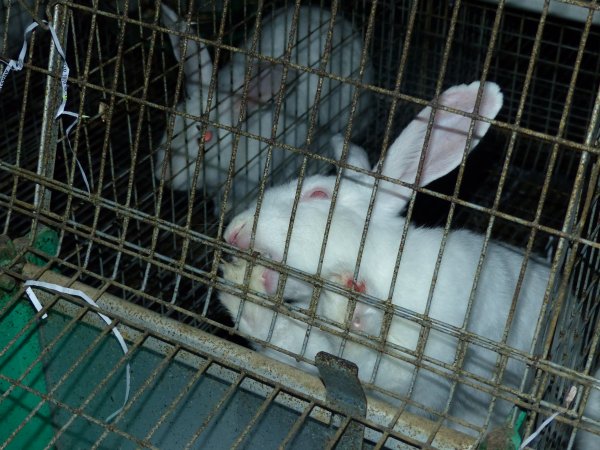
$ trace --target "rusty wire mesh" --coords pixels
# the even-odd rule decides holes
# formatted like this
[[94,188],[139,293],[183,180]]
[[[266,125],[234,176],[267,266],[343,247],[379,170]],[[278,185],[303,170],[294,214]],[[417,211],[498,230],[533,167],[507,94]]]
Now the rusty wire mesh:
[[[362,35],[374,68],[374,80],[367,88],[375,98],[372,113],[352,120],[370,122],[359,143],[369,150],[372,162],[439,89],[483,78],[497,82],[504,92],[504,106],[486,138],[458,170],[418,190],[405,215],[417,225],[470,229],[542,257],[553,256],[555,284],[549,292],[549,327],[540,327],[535,353],[522,354],[500,343],[492,350],[531,366],[530,377],[517,389],[464,372],[459,382],[511,402],[531,412],[526,432],[559,408],[570,385],[589,386],[597,359],[600,237],[599,233],[598,126],[600,71],[598,4],[568,1],[565,6],[580,12],[584,20],[572,21],[540,11],[525,12],[507,5],[472,1],[334,2],[320,4],[325,11],[335,7]],[[9,74],[0,95],[0,112],[3,124],[0,149],[0,231],[13,239],[49,227],[59,232],[58,252],[46,268],[174,320],[247,345],[248,341],[217,300],[219,290],[228,290],[257,303],[278,307],[222,280],[215,254],[224,249],[219,234],[231,218],[231,213],[219,211],[219,201],[201,185],[193,192],[170,189],[168,180],[156,179],[156,153],[164,133],[173,132],[169,116],[185,94],[185,72],[175,57],[161,16],[160,3],[140,0],[127,2],[115,1],[57,1],[48,9],[63,32],[70,71],[67,108],[85,117],[66,139],[66,120],[51,123],[58,128],[55,155],[40,161],[40,148],[50,152],[54,145],[41,116],[50,99],[60,95],[59,71],[55,64],[48,88],[50,33],[39,29],[32,36],[24,70]],[[209,52],[222,68],[251,34],[259,10],[267,18],[279,6],[293,6],[294,2],[167,2],[184,18],[193,3],[191,39],[207,39]],[[189,387],[214,365],[236,373],[229,396],[242,386],[246,369],[220,361],[136,324],[129,339],[141,350],[148,339],[163,339],[166,350],[154,367],[165,368],[183,352],[205,362],[196,365]],[[106,429],[111,438],[159,446],[148,428],[141,434],[130,431],[133,421],[108,429],[102,421],[103,408],[84,413],[55,393],[47,399],[60,414],[91,424],[99,432],[90,442],[101,444]],[[573,444],[572,428],[580,425],[582,403],[577,410],[563,413],[543,436],[538,448],[563,448]],[[430,435],[417,439],[432,444],[446,424],[480,437],[491,417],[473,425],[419,405],[419,398],[404,399],[433,419]],[[249,423],[259,423],[285,387],[277,382],[268,386],[264,406]],[[335,169],[314,156],[314,148],[284,149],[292,162],[298,153],[317,163],[317,170]],[[14,58],[21,44],[4,31],[1,59]],[[279,310],[319,328],[324,322],[299,310]],[[167,415],[174,409],[176,394],[167,400],[158,425],[170,423]],[[23,253],[3,264],[17,279]],[[419,360],[427,369],[450,376],[447,367]],[[239,437],[239,444],[262,433],[250,426]],[[310,414],[301,412],[292,432],[299,434]],[[157,370],[141,381],[147,390],[161,375]],[[39,16],[46,18],[44,2],[34,2]],[[391,427],[373,439],[383,446]],[[31,236],[25,249],[40,255]],[[235,208],[257,195],[258,188],[248,194]],[[49,346],[51,364],[62,364]],[[397,356],[401,349],[391,347],[381,350]],[[303,442],[291,434],[281,442]],[[364,338],[345,334],[349,343]],[[92,188],[87,193],[82,172]],[[18,10],[13,1],[8,17]],[[472,345],[485,345],[474,336]],[[357,78],[346,83],[362,86]],[[303,353],[290,355],[305,361]],[[395,393],[377,393],[387,399]],[[102,400],[96,392],[89,399]]]

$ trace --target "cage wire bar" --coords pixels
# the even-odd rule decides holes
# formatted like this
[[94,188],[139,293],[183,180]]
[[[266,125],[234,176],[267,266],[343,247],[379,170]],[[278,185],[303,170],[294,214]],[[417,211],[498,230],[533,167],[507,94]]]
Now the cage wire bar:
[[[69,63],[68,108],[78,113],[81,122],[66,136],[66,123],[54,119],[60,101],[62,60],[44,28],[33,32],[24,70],[10,73],[0,94],[0,117],[6,125],[0,138],[0,246],[0,325],[5,332],[0,351],[0,416],[4,419],[20,400],[12,423],[2,429],[0,448],[88,446],[92,448],[200,448],[213,445],[236,448],[335,448],[355,425],[365,425],[363,448],[470,448],[483,440],[493,416],[494,402],[478,423],[450,414],[461,386],[510,402],[529,413],[521,434],[530,435],[549,415],[560,412],[531,448],[576,448],[580,432],[600,433],[600,418],[583,411],[597,391],[600,279],[600,49],[599,2],[546,0],[538,10],[525,12],[504,1],[309,2],[291,1],[165,1],[186,24],[180,50],[206,43],[214,66],[207,102],[216,106],[222,99],[216,75],[238,54],[260,64],[280,66],[293,81],[295,71],[319,75],[318,101],[327,102],[326,79],[357,88],[348,107],[350,124],[371,123],[359,141],[374,162],[418,111],[434,102],[447,87],[476,80],[498,82],[504,94],[504,105],[486,137],[448,178],[412,188],[402,240],[408,239],[408,224],[445,229],[435,269],[440,267],[447,239],[459,227],[473,230],[486,237],[476,276],[480,276],[487,246],[497,241],[523,249],[522,279],[528,262],[544,257],[552,263],[541,316],[528,318],[536,331],[530,351],[514,349],[505,341],[515,316],[509,316],[501,342],[400,307],[363,293],[258,254],[241,251],[223,243],[223,231],[235,213],[285,173],[274,171],[238,201],[231,195],[236,182],[232,163],[223,184],[228,211],[202,182],[188,193],[171,188],[169,176],[156,177],[161,138],[178,139],[175,116],[193,119],[205,130],[225,130],[234,135],[233,154],[244,158],[243,139],[263,142],[268,169],[274,152],[284,152],[303,180],[315,171],[356,169],[354,162],[315,152],[323,133],[315,111],[298,119],[308,124],[308,144],[297,147],[280,141],[275,124],[269,135],[255,135],[240,125],[223,123],[204,112],[179,110],[189,75],[177,60],[159,1],[131,0],[34,1],[31,10],[51,18]],[[363,383],[369,397],[367,417],[356,417],[333,406],[317,377],[248,349],[250,342],[268,352],[286,355],[292,364],[313,363],[307,349],[317,333],[329,333],[347,346],[358,345],[415,366],[418,371],[450,379],[449,399],[439,411],[421,403],[417,397],[389,391],[377,385],[375,369]],[[278,59],[262,53],[256,38],[250,48],[243,46],[277,8],[309,4],[349,21],[364,40],[360,73],[372,61],[373,81],[327,73],[326,63],[305,68],[288,54]],[[220,267],[232,254],[250,267],[264,267],[315,286],[309,307],[285,303],[283,283],[273,297],[252,287],[250,268],[239,282],[225,278]],[[354,331],[319,313],[318,300],[323,293],[347,296],[349,305],[375,305],[383,314],[384,331],[378,337]],[[460,340],[453,363],[427,356],[423,346],[413,351],[389,339],[392,320],[400,318],[419,324],[424,338],[435,332]],[[233,318],[218,299],[225,294],[236,296],[247,309],[255,305],[274,317],[264,338],[240,330],[241,311]],[[72,296],[35,289],[45,308],[36,314],[21,285],[30,278],[86,291],[100,306],[93,307]],[[497,357],[496,377],[490,380],[462,367],[473,348],[485,349]],[[293,349],[280,347],[273,337],[278,319],[305,325],[303,341]],[[3,3],[2,60],[13,57],[21,42],[11,41],[9,25],[20,5],[13,2],[8,10]],[[517,386],[504,385],[503,375],[511,361],[528,367]],[[122,406],[126,365],[134,367],[130,398],[113,422],[105,418]],[[359,91],[373,95],[372,117],[359,114]],[[284,89],[274,99],[275,120],[287,121]],[[252,71],[248,68],[240,94],[243,108],[248,105]],[[187,160],[196,175],[204,170],[200,152]],[[111,330],[120,330],[130,348],[121,353]],[[579,387],[576,402],[568,408],[563,402],[571,386]],[[576,14],[578,21],[556,15],[559,5]],[[97,311],[113,320],[107,327]],[[431,285],[429,308],[437,280]],[[476,297],[471,289],[469,311]],[[379,172],[376,184],[387,180]]]

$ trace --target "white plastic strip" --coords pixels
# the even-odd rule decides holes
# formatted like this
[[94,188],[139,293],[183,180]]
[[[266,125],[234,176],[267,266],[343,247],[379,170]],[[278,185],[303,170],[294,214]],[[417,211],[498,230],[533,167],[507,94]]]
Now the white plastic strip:
[[[42,310],[43,308],[40,301],[39,300],[34,292],[31,287],[27,287],[26,292],[26,293],[33,304],[35,308],[38,312]],[[43,319],[45,319],[49,316],[45,312],[42,316]]]
[[[47,23],[55,46],[64,63],[61,76],[61,83],[62,89],[61,102],[55,115],[55,119],[62,115],[70,116],[74,118],[73,122],[66,128],[66,139],[72,153],[74,154],[68,137],[74,126],[78,123],[80,119],[79,115],[73,112],[65,111],[67,99],[67,83],[70,70],[66,60],[66,57],[54,28],[50,22],[44,21],[42,22]],[[2,89],[5,81],[11,70],[19,71],[23,69],[24,61],[27,52],[29,35],[39,24],[33,21],[25,30],[23,36],[23,44],[17,60],[10,60],[4,70],[0,79],[0,92]],[[76,156],[74,156],[88,193],[92,193],[84,170]]]
[[[532,441],[538,437],[545,427],[547,427],[561,412],[556,412],[549,417],[528,437],[524,440],[519,448],[519,450],[525,449]],[[566,408],[568,409],[575,398],[577,393],[577,389],[575,386],[571,386],[564,403]]]
[[[89,304],[98,308],[98,304],[82,291],[68,288],[55,284],[38,281],[29,280],[24,283],[26,288],[26,293],[34,306],[38,312],[42,310],[42,306],[37,297],[31,288],[32,286],[70,295],[76,297],[80,298]],[[130,363],[126,364],[126,388],[124,401],[121,407],[105,419],[108,423],[123,410],[128,400],[130,392]],[[113,326],[112,331],[120,345],[124,354],[128,353],[128,348],[123,337],[117,328]],[[97,313],[109,327],[112,323],[111,319],[105,315],[99,312]],[[42,318],[47,318],[47,314],[43,314]]]
[[23,62],[26,54],[28,42],[28,36],[38,25],[35,21],[25,29],[23,36],[24,40],[23,45],[19,54],[18,60],[10,60],[7,65],[0,79],[0,91],[3,86],[8,73],[12,70],[20,71],[23,67]]

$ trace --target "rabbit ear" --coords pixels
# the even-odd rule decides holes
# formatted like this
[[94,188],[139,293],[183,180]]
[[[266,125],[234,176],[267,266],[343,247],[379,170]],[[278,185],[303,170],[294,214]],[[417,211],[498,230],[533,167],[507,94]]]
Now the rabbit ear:
[[[176,12],[169,7],[165,3],[161,4],[162,13],[161,17],[161,21],[165,27],[171,30],[183,31],[186,28],[181,26],[182,22]],[[168,34],[176,59],[180,62],[180,57],[179,36]]]
[[[363,148],[350,142],[348,144],[348,149],[347,164],[368,170],[370,167],[368,155]],[[344,137],[340,134],[336,134],[330,138],[330,141],[335,160],[341,160],[344,143]]]
[[[314,200],[331,199],[333,195],[333,190],[334,186],[331,182],[332,179],[328,177],[324,178],[319,177],[315,177],[316,183],[305,190],[302,195],[301,200]],[[370,168],[367,152],[361,147],[353,143],[349,142],[348,154],[346,163],[366,170]],[[345,178],[350,179],[355,182],[351,184],[359,190],[354,190],[355,193],[362,192],[366,187],[367,196],[372,182],[370,176],[350,169],[343,169]],[[330,141],[333,152],[334,159],[339,160],[341,159],[344,143],[344,137],[340,134],[331,136]],[[338,197],[340,202],[343,204],[352,198],[352,202],[351,207],[355,207],[354,196],[347,197]]]
[[[428,125],[432,111],[432,107],[425,107],[403,131],[390,147],[383,165],[382,174],[410,183],[415,181],[422,150],[427,152],[422,168],[419,185],[426,185],[448,173],[459,165],[465,151],[468,131],[472,122],[471,118],[441,110],[436,110],[432,130],[425,150],[423,149]],[[481,87],[479,82],[474,82],[469,85],[465,84],[451,87],[440,95],[438,104],[458,110],[470,113],[474,112],[478,90],[483,89],[477,115],[491,119],[495,118],[503,103],[503,97],[497,84],[488,82]],[[397,214],[405,205],[411,192],[409,188],[405,188],[391,183],[384,183],[385,188],[381,206]],[[468,151],[472,150],[486,133],[490,127],[490,123],[477,121],[474,130]],[[385,192],[393,194],[386,196]]]
[[[191,39],[187,39],[187,45],[186,54],[183,59],[184,63],[185,83],[187,97],[190,103],[202,104],[202,109],[205,109],[207,101],[207,93],[213,72],[213,68],[209,53],[205,45],[196,41]],[[164,4],[161,4],[162,12],[161,19],[166,28],[181,32],[189,32],[185,22],[170,8]],[[182,61],[180,41],[180,36],[169,33],[169,36],[175,57],[180,62]],[[200,111],[188,111],[194,113],[200,113]]]

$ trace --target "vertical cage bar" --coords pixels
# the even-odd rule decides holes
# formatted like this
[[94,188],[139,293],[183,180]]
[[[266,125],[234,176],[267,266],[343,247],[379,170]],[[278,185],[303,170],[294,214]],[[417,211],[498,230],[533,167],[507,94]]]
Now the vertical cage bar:
[[[48,69],[49,73],[46,82],[40,144],[38,157],[37,174],[46,178],[53,178],[58,135],[58,128],[55,117],[62,98],[61,77],[63,68],[66,63],[62,58],[52,40],[50,44]],[[55,4],[53,10],[52,25],[63,49],[65,49],[68,11],[64,5]],[[49,209],[51,197],[46,188],[40,184],[36,184],[34,199],[35,208],[39,211]]]

